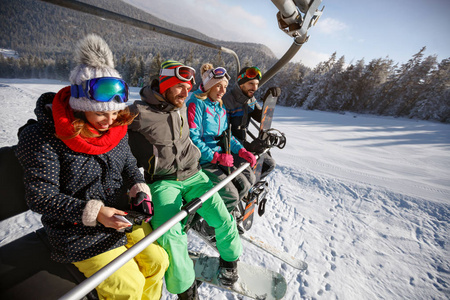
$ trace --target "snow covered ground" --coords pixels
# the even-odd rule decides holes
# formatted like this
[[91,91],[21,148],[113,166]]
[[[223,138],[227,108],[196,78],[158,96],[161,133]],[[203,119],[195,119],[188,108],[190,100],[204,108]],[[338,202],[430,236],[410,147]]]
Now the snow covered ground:
[[[254,246],[244,243],[244,253],[241,260],[281,272],[287,279],[288,289],[285,299],[450,299],[450,125],[426,121],[359,115],[351,113],[341,114],[311,111],[277,106],[273,126],[286,134],[287,144],[283,150],[273,149],[272,153],[277,162],[277,169],[269,176],[270,196],[264,217],[257,217],[250,234],[308,262],[308,271],[300,272],[263,252]],[[16,129],[34,116],[33,111],[36,100],[42,92],[57,91],[68,83],[51,80],[38,80],[0,79],[0,147],[17,143]],[[0,223],[0,247],[21,235],[40,227],[38,215],[28,212]],[[246,299],[204,283],[200,288],[202,299]],[[212,254],[216,254],[191,234],[190,248]],[[138,89],[134,88],[130,99],[138,99]],[[162,299],[177,299],[166,292]]]

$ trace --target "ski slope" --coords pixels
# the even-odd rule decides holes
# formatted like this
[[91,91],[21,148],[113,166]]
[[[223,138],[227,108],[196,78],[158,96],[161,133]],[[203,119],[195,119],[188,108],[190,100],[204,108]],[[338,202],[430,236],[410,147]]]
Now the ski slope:
[[[278,165],[269,177],[270,195],[263,218],[256,216],[255,223],[249,233],[307,262],[309,266],[308,271],[300,272],[248,243],[244,243],[243,262],[262,266],[283,273],[288,283],[287,299],[450,299],[450,151],[450,125],[426,121],[361,115],[351,113],[341,114],[276,107],[273,126],[286,134],[287,144],[283,150],[276,149],[271,152]],[[0,79],[0,147],[17,143],[16,129],[35,116],[33,110],[37,99],[42,92],[57,91],[68,83],[51,80],[38,80]],[[29,211],[0,223],[0,247],[16,238],[40,227],[39,216]],[[199,290],[202,299],[247,299],[203,283]],[[192,234],[189,245],[192,250],[217,255]],[[131,99],[138,99],[138,88],[131,88]],[[162,299],[176,299],[175,295],[164,292]]]

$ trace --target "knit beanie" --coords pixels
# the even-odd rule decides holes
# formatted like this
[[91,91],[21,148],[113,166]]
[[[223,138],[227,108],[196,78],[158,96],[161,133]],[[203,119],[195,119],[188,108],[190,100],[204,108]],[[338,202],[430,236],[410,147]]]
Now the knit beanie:
[[[183,81],[177,78],[175,75],[171,76],[161,75],[160,73],[159,80],[159,84],[160,94],[164,94],[165,91],[170,88],[180,83],[188,83],[191,87],[192,89],[192,81]],[[161,64],[161,69],[176,69],[177,67],[186,66],[181,63],[177,61],[171,60],[167,60]]]
[[206,92],[218,83],[222,81],[225,81],[228,85],[228,79],[224,76],[220,78],[214,78],[212,73],[214,70],[212,67],[211,69],[204,71],[202,75],[202,86],[204,91]]
[[[84,81],[95,78],[106,77],[110,77],[121,78],[120,74],[114,68],[113,55],[107,43],[99,36],[95,34],[90,34],[78,42],[75,51],[75,61],[77,62],[77,66],[71,71],[69,79],[72,85],[81,85]],[[122,110],[126,108],[126,104],[113,99],[108,102],[100,102],[95,100],[91,100],[85,97],[76,98],[71,95],[69,102],[70,107],[74,110],[81,111],[111,111]]]
[[244,84],[249,81],[252,80],[257,79],[259,82],[260,78],[256,77],[252,78],[249,78],[245,76],[242,78],[241,79],[241,75],[245,73],[249,67],[244,67],[239,73],[237,77],[238,79],[237,83],[240,85]]

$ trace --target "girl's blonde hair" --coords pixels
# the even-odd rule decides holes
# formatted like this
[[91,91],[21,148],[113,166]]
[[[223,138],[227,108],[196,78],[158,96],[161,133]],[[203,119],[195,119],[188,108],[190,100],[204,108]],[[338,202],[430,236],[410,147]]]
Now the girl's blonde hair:
[[[74,115],[75,119],[72,123],[74,127],[74,133],[68,136],[63,136],[57,135],[58,138],[62,140],[66,140],[74,138],[79,135],[83,138],[93,138],[102,136],[102,132],[96,133],[92,131],[92,126],[88,122],[85,116],[85,113],[80,111],[74,111]],[[128,107],[124,109],[119,111],[118,115],[116,119],[111,126],[112,127],[122,126],[131,124],[133,120],[137,115],[131,113]]]

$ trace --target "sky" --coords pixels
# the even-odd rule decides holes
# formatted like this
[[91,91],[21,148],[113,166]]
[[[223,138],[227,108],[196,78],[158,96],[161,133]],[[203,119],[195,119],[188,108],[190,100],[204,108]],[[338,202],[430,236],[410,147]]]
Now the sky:
[[[272,155],[277,163],[275,170],[268,176],[269,194],[264,216],[255,216],[253,227],[246,233],[308,263],[308,270],[301,272],[243,241],[243,262],[260,266],[279,272],[286,278],[288,289],[284,299],[292,300],[309,299],[337,299],[360,300],[385,299],[428,299],[445,300],[450,296],[450,201],[450,125],[436,122],[346,113],[340,114],[277,106],[274,116],[273,127],[285,133],[287,141],[285,149],[272,149]],[[56,92],[69,83],[55,80],[19,79],[0,79],[0,147],[17,144],[17,129],[30,118],[34,118],[33,110],[37,99],[44,92]],[[27,212],[0,222],[0,248],[20,237],[41,227],[39,215]],[[201,299],[228,300],[249,300],[203,283],[199,290]],[[193,234],[189,234],[189,249],[217,256],[215,252]],[[139,98],[139,88],[131,87],[130,102]],[[175,300],[176,296],[164,290],[162,300]],[[2,264],[8,264],[8,257],[2,257]]]
[[[338,57],[345,56],[346,63],[351,63],[364,58],[366,63],[374,59],[387,57],[400,64],[405,63],[423,47],[427,46],[425,55],[437,55],[438,61],[450,57],[450,19],[448,15],[450,8],[450,0],[401,0],[391,1],[387,0],[375,1],[345,0],[323,0],[320,8],[325,7],[323,14],[316,26],[309,29],[310,39],[300,50],[293,59],[313,68],[320,62],[327,60],[335,51]],[[276,17],[278,10],[271,0],[157,0],[124,0],[160,18],[173,23],[195,29],[207,35],[221,40],[260,43],[267,45],[277,57],[281,57],[293,43],[293,39],[279,29]]]

